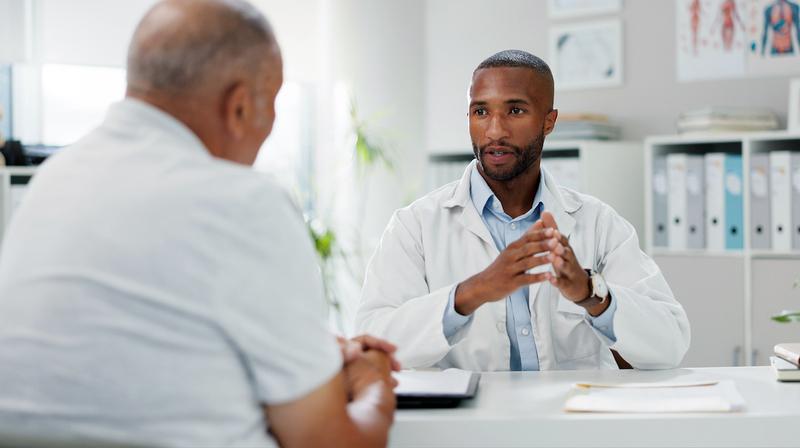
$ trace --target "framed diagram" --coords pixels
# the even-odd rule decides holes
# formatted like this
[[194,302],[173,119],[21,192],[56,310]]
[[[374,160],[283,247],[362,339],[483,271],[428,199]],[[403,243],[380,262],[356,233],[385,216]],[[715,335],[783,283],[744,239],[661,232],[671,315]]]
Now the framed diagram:
[[677,75],[679,81],[735,78],[743,76],[746,71],[747,43],[745,15],[742,6],[734,0],[677,0],[676,5],[676,23]]
[[621,6],[622,0],[548,0],[548,9],[550,18],[567,18],[594,15],[621,11]]
[[622,26],[620,20],[609,20],[569,25],[555,26],[550,29],[550,60],[555,79],[556,90],[571,90],[588,88],[618,86],[622,84],[623,55],[622,40]]

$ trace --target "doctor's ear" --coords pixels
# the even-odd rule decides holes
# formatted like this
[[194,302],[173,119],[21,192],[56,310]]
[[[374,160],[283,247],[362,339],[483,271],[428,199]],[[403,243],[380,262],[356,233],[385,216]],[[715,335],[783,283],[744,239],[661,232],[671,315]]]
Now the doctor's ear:
[[545,121],[543,130],[545,135],[549,135],[553,130],[555,126],[557,120],[558,114],[558,109],[551,109],[545,117]]

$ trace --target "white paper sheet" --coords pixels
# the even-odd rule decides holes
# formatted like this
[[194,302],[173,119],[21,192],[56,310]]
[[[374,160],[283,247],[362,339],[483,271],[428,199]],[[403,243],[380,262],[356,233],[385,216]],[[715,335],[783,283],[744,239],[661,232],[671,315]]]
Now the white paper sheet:
[[638,413],[673,413],[696,412],[738,412],[744,409],[744,401],[732,381],[710,382],[697,383],[638,383],[612,385],[606,384],[589,387],[575,385],[565,404],[565,411],[570,412]]

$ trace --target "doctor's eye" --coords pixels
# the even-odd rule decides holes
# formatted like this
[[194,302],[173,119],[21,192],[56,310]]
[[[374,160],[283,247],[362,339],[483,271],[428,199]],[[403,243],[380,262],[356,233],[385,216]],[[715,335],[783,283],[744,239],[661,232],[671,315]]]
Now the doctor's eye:
[[513,115],[519,115],[524,113],[525,111],[524,109],[517,107],[512,107],[510,110],[510,114]]
[[473,115],[480,116],[484,116],[488,114],[488,111],[484,108],[477,108],[473,110]]

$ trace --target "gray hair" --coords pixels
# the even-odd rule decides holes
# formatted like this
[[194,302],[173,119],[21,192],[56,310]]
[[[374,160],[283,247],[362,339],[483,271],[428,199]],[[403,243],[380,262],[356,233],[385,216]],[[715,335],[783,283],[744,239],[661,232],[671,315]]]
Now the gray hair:
[[266,62],[275,62],[265,56],[270,50],[277,51],[277,46],[272,29],[267,20],[254,6],[244,0],[167,0],[158,3],[149,11],[138,25],[129,48],[127,63],[127,80],[129,87],[141,90],[180,93],[205,85],[210,81],[217,80],[233,73],[255,75],[261,73]]

